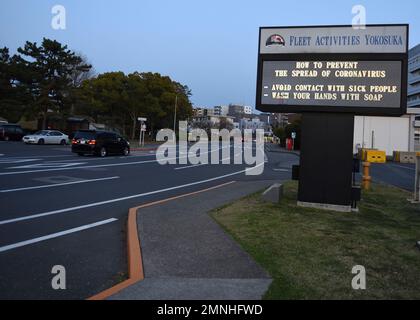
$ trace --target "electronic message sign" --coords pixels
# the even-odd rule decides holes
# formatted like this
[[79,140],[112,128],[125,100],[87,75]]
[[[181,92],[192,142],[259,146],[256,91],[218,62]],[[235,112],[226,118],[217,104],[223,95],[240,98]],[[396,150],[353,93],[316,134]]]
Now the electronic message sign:
[[364,29],[355,29],[350,26],[274,28],[260,28],[259,52],[256,105],[258,110],[268,112],[342,112],[371,115],[392,115],[399,116],[406,113],[407,95],[407,75],[408,25],[369,25]]

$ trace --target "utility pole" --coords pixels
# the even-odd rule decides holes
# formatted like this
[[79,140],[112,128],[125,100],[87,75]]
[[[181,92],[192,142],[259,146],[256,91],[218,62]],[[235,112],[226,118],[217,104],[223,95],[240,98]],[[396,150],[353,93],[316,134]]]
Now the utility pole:
[[175,100],[174,115],[174,130],[173,128],[174,132],[174,142],[176,145],[176,126],[177,110],[177,104],[178,98],[177,94]]

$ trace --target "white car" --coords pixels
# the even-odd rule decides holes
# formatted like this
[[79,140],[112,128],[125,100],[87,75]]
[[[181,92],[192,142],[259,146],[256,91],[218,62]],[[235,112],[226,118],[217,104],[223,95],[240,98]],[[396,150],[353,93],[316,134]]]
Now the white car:
[[22,141],[27,144],[41,144],[39,145],[48,144],[59,144],[64,145],[68,144],[68,141],[69,137],[61,132],[54,130],[43,130],[41,131],[34,133],[36,134],[28,135],[23,137]]

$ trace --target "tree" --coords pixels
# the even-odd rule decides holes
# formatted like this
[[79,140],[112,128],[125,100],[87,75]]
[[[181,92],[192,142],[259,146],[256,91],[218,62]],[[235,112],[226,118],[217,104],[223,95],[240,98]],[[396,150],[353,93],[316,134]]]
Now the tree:
[[285,129],[282,127],[276,127],[273,132],[276,137],[280,139],[280,143],[284,148],[285,144],[285,141],[287,137],[286,134]]
[[82,101],[77,110],[92,117],[97,121],[103,121],[116,127],[120,128],[125,136],[127,132],[126,127],[131,128],[129,132],[132,139],[136,137],[140,129],[137,123],[138,117],[146,117],[151,131],[154,132],[159,129],[172,127],[175,101],[176,96],[178,101],[177,106],[177,118],[180,120],[187,120],[192,114],[192,106],[189,98],[191,93],[187,86],[184,86],[177,82],[172,81],[169,77],[163,76],[157,73],[142,73],[136,72],[126,75],[121,72],[112,72],[99,75],[95,78],[84,81],[80,89]]
[[8,48],[5,47],[0,50],[0,116],[1,116],[7,119],[11,122],[18,122],[24,113],[25,103],[29,103],[30,97],[24,94],[24,93],[19,86],[19,79],[21,74],[23,74],[22,70],[19,70],[16,56],[10,56]]
[[126,115],[124,109],[127,103],[127,97],[125,93],[125,87],[126,77],[123,72],[111,72],[107,73],[101,74],[94,78],[83,81],[80,91],[83,102],[77,111],[93,118],[97,122],[104,121],[111,125],[122,125],[121,121]]
[[201,129],[205,131],[210,138],[211,135],[211,129],[214,129],[214,127],[213,123],[209,120],[205,118],[203,118],[198,120],[197,120],[192,123],[192,128],[197,129]]
[[141,73],[140,75],[145,81],[146,90],[145,105],[145,114],[148,118],[148,122],[152,132],[164,128],[172,128],[174,118],[175,100],[177,100],[177,117],[178,121],[185,120],[192,116],[192,105],[189,99],[191,95],[191,92],[188,87],[174,81],[169,77],[160,75],[159,73]]
[[94,70],[86,57],[79,53],[80,60],[75,60],[72,66],[72,71],[70,75],[71,83],[69,90],[69,100],[71,105],[70,114],[75,115],[75,108],[77,103],[80,99],[80,89],[84,81],[93,78],[95,74]]
[[232,123],[228,121],[229,120],[225,117],[220,117],[219,128],[219,130],[221,130],[225,129],[230,130],[229,131],[233,129],[233,127],[234,127]]
[[46,128],[47,118],[48,111],[56,112],[61,114],[70,113],[70,108],[71,102],[69,98],[72,84],[72,74],[74,77],[75,72],[87,72],[91,67],[90,65],[83,63],[83,59],[57,41],[44,38],[41,45],[27,41],[23,48],[18,48],[18,52],[21,56],[18,57],[17,62],[22,70],[25,70],[25,75],[19,79],[21,85],[26,93],[30,94],[32,98],[30,112],[30,116],[35,117],[41,115],[43,119],[43,128]]
[[132,124],[131,137],[134,141],[136,134],[137,120],[139,116],[145,114],[147,109],[146,102],[147,89],[144,80],[139,73],[136,72],[128,75],[127,80],[126,86],[127,104],[125,108],[130,118]]

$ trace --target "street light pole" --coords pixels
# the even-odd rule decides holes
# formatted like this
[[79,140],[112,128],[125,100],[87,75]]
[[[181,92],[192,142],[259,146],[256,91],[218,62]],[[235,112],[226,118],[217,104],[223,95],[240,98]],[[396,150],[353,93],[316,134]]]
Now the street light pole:
[[177,103],[178,99],[177,94],[175,100],[174,115],[174,141],[176,144],[176,126],[177,110]]

